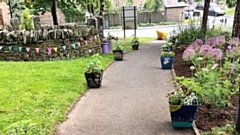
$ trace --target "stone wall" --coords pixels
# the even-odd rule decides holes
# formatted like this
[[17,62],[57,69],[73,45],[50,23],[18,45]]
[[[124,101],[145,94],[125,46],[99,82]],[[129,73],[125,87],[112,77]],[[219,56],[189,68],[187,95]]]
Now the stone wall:
[[66,24],[68,25],[52,26],[48,25],[42,26],[41,30],[24,31],[24,30],[13,31],[7,32],[9,31],[0,31],[0,61],[42,61],[51,60],[68,59],[76,57],[87,56],[91,55],[95,53],[101,53],[101,42],[99,38],[98,33],[94,26],[90,27],[85,26],[81,26],[73,24],[72,25]]

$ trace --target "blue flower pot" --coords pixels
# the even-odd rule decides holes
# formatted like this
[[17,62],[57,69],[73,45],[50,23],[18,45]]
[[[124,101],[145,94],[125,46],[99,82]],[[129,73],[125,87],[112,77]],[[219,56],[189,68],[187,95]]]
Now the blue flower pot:
[[174,57],[160,57],[160,60],[162,69],[172,69],[172,64]]
[[197,106],[197,104],[195,105],[169,105],[171,117],[172,122],[172,126],[175,128],[190,128],[192,127],[192,123],[194,119],[198,104]]

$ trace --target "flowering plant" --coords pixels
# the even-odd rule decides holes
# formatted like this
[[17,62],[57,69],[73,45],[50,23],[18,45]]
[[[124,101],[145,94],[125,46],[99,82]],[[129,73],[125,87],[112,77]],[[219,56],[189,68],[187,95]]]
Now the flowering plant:
[[240,52],[240,42],[239,38],[232,37],[229,41],[223,36],[219,36],[217,37],[210,37],[204,42],[203,40],[199,39],[196,40],[185,49],[182,58],[183,60],[191,63],[190,69],[192,70],[192,78],[185,78],[177,79],[179,86],[183,87],[189,91],[195,92],[198,96],[199,100],[201,103],[210,105],[212,107],[218,107],[227,106],[230,104],[229,101],[231,94],[238,92],[238,86],[240,82],[240,78],[239,74],[240,70],[239,62]]
[[172,51],[165,52],[161,51],[160,55],[162,56],[160,57],[174,57],[175,53]]
[[169,103],[172,105],[196,105],[198,104],[198,100],[196,94],[194,92],[188,93],[185,92],[180,89],[181,90],[174,91],[170,93],[169,92],[167,96],[169,99]]

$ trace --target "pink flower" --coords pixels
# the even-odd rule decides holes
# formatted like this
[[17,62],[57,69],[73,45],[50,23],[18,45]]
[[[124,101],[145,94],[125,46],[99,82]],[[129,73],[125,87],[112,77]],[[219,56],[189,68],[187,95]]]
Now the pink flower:
[[194,43],[197,43],[199,45],[203,45],[204,43],[202,39],[196,39]]
[[218,65],[219,64],[214,64],[211,69],[212,70],[214,70]]
[[216,45],[221,45],[225,44],[226,41],[225,36],[219,36],[217,37],[216,38]]
[[232,46],[231,47],[230,45],[226,47],[230,50],[232,49]]
[[183,53],[182,58],[184,61],[188,61],[192,60],[195,56],[196,53],[194,49],[186,49]]
[[194,42],[195,43],[190,44],[187,48],[188,50],[190,48],[196,50],[194,51],[199,51],[199,50],[201,46],[198,44]]
[[217,45],[216,39],[217,40],[215,37],[210,37],[206,40],[205,44],[207,44],[213,46],[213,47]]
[[211,53],[212,49],[213,48],[209,45],[205,45],[201,46],[201,47],[199,51],[201,55],[207,55]]
[[217,48],[213,48],[215,49],[212,49],[210,53],[212,53],[210,55],[217,61],[222,59],[223,55],[222,50]]

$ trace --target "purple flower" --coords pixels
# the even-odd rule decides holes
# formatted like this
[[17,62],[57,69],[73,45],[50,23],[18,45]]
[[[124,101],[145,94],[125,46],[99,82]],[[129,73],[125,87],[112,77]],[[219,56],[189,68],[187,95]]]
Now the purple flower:
[[228,47],[227,45],[228,50],[231,50],[232,48],[233,47],[229,45]]
[[215,48],[211,50],[210,55],[217,61],[222,59],[223,55],[222,50],[217,48]]
[[194,43],[197,43],[199,45],[203,45],[203,43],[204,43],[202,39],[196,39]]
[[194,51],[199,51],[199,50],[201,46],[198,44],[194,42],[195,43],[193,43],[189,45],[190,47],[189,48],[196,50]]
[[213,48],[209,45],[205,45],[201,46],[201,47],[199,51],[201,55],[209,55],[211,53],[212,49]]
[[226,41],[225,36],[219,36],[217,37],[216,38],[216,45],[221,45],[225,44]]
[[240,45],[239,44],[239,38],[235,37],[232,37],[229,41],[228,43],[231,45],[236,46]]
[[205,44],[208,44],[214,47],[215,46],[217,45],[216,38],[214,37],[210,37],[206,40]]
[[195,56],[196,53],[194,49],[186,49],[183,53],[182,58],[184,61],[188,61],[192,60]]

